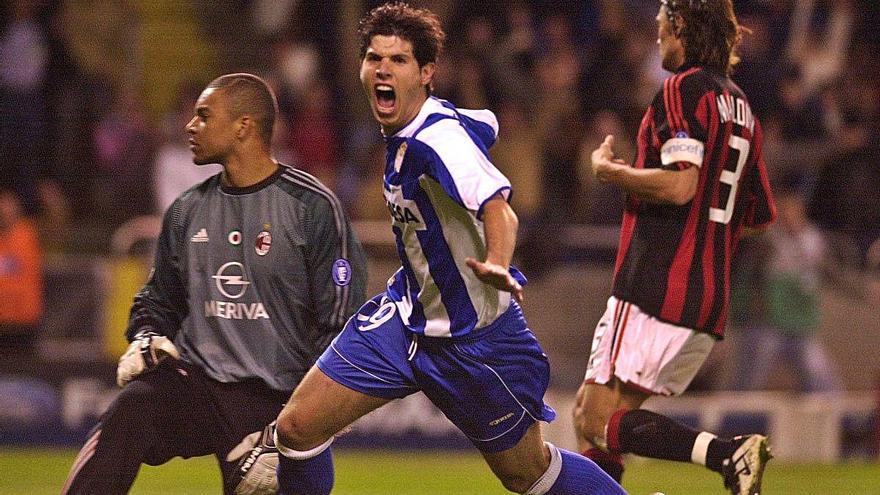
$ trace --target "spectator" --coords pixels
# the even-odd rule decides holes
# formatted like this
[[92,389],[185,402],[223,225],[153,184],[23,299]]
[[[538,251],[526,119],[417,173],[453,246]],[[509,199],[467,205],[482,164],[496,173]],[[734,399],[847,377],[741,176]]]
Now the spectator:
[[[856,243],[863,257],[870,246],[880,235],[880,155],[880,147],[872,143],[860,148],[834,154],[822,164],[818,177],[818,181],[809,201],[808,214],[823,229],[846,235]],[[839,165],[846,164],[845,168]]]
[[335,191],[339,172],[339,161],[336,147],[338,142],[331,104],[331,96],[326,82],[319,79],[311,82],[304,89],[296,115],[290,122],[289,139],[288,145],[294,151],[296,167],[313,175],[329,188]]
[[542,183],[543,200],[534,229],[527,234],[521,246],[523,268],[533,279],[545,274],[562,256],[563,245],[558,240],[558,233],[564,224],[579,220],[583,210],[581,206],[582,179],[578,173],[582,138],[585,132],[584,118],[580,109],[577,82],[582,69],[581,58],[573,51],[570,28],[565,19],[557,16],[550,19],[545,23],[550,50],[537,74],[541,91],[536,109],[536,128],[541,150],[543,185]]
[[824,124],[825,123],[823,102],[818,93],[810,93],[803,83],[801,71],[796,67],[790,67],[782,76],[780,82],[780,107],[779,111],[782,118],[782,138],[790,142],[798,142],[811,139],[820,139],[827,136],[827,130]]
[[496,105],[514,104],[530,112],[535,104],[534,96],[539,90],[534,72],[537,61],[536,47],[537,35],[534,24],[534,17],[528,4],[522,1],[515,1],[504,12],[509,31],[499,41],[489,56],[490,79],[499,99]]
[[141,53],[137,48],[142,31],[140,17],[134,4],[125,0],[63,0],[60,5],[56,22],[61,37],[79,69],[89,78],[109,82],[112,87],[125,89],[131,91],[142,84],[141,58],[137,55]]
[[21,203],[16,193],[9,188],[1,188],[0,193],[0,353],[10,353],[21,354],[33,352],[43,305],[42,295],[41,251],[35,226],[22,215]]
[[142,103],[134,92],[123,89],[115,93],[110,109],[97,124],[92,133],[94,147],[98,168],[94,194],[100,201],[98,208],[104,227],[113,230],[132,217],[153,213],[154,209],[152,196],[151,179],[155,137],[144,112]]
[[786,55],[791,62],[799,69],[803,90],[808,97],[816,97],[823,87],[835,80],[844,68],[845,58],[850,41],[855,17],[853,0],[841,0],[831,3],[824,27],[823,33],[815,28],[812,21],[816,18],[817,0],[795,0]]
[[45,145],[47,130],[46,95],[43,90],[49,58],[48,38],[38,20],[41,2],[33,0],[14,0],[7,6],[9,17],[7,22],[0,22],[0,184],[14,187],[25,211],[29,214],[35,213],[37,205],[37,178],[43,170],[49,154]]
[[758,294],[752,306],[756,313],[762,315],[745,327],[742,351],[734,354],[740,359],[734,388],[744,390],[758,390],[766,387],[780,361],[791,364],[798,390],[808,392],[828,392],[842,390],[842,383],[819,338],[818,332],[821,316],[821,281],[827,265],[827,244],[822,232],[806,218],[804,199],[790,182],[777,183],[776,196],[778,212],[778,223],[770,227],[762,246],[756,250],[754,258],[763,261],[753,272],[751,292]]
[[733,74],[733,78],[746,94],[751,95],[750,101],[753,110],[760,118],[766,115],[777,106],[780,71],[774,53],[775,48],[770,27],[774,21],[764,9],[755,8],[740,16],[740,22],[752,31],[743,37],[740,47],[740,55],[745,62],[741,67],[737,67]]
[[498,112],[498,117],[500,132],[498,141],[491,150],[491,154],[497,167],[510,181],[513,189],[516,193],[513,197],[512,202],[525,229],[529,229],[532,221],[537,214],[543,198],[541,170],[542,165],[540,143],[533,123],[529,120],[527,110],[513,101],[503,103]]
[[40,211],[36,220],[40,241],[45,255],[55,255],[68,251],[73,233],[70,201],[57,181],[50,179],[45,179],[39,182],[37,189],[39,200]]

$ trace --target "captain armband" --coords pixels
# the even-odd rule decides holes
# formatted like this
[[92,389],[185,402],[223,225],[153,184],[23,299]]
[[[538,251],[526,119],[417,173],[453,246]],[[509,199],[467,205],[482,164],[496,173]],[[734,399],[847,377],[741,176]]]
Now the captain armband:
[[696,139],[685,137],[676,137],[666,141],[661,148],[661,161],[664,166],[667,165],[680,162],[685,162],[693,164],[699,167],[702,165],[705,152],[705,147],[704,143]]

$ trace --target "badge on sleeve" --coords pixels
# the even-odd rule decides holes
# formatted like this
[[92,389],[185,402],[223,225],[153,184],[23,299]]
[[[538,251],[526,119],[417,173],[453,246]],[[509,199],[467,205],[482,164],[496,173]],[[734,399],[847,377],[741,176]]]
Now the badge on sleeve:
[[689,137],[688,133],[684,131],[678,131],[675,136],[664,143],[661,148],[661,164],[668,165],[672,163],[683,162],[691,163],[697,166],[702,166],[705,152],[705,147],[704,143],[696,139]]
[[339,286],[346,286],[351,282],[352,276],[352,271],[350,263],[345,258],[341,258],[334,261],[332,275],[335,284]]

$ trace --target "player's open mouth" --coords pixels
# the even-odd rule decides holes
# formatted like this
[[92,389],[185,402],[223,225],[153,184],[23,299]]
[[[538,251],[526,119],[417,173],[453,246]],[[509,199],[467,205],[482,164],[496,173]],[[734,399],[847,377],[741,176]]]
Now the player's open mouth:
[[375,92],[377,105],[380,110],[389,111],[394,108],[396,100],[396,94],[394,90],[391,86],[383,84],[375,85]]

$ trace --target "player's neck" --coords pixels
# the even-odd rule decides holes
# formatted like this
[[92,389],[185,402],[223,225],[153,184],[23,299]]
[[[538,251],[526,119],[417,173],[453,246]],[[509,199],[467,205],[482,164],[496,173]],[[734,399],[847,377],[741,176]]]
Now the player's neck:
[[224,166],[224,170],[222,178],[224,185],[239,188],[249,187],[259,183],[269,177],[278,170],[279,164],[268,153],[261,153],[254,156],[231,156]]
[[426,94],[424,98],[420,100],[417,105],[413,105],[408,114],[405,118],[401,119],[401,123],[388,126],[382,124],[381,127],[383,136],[389,137],[394,135],[412,123],[419,115],[426,102],[430,98]]

